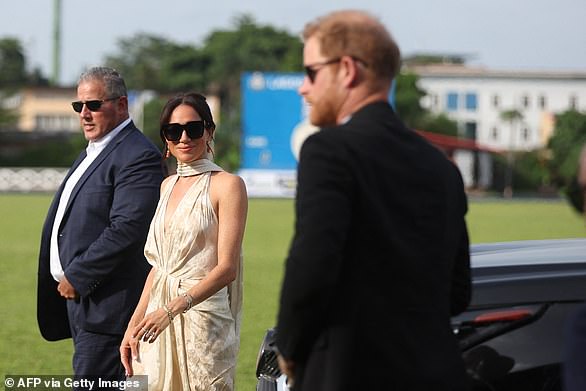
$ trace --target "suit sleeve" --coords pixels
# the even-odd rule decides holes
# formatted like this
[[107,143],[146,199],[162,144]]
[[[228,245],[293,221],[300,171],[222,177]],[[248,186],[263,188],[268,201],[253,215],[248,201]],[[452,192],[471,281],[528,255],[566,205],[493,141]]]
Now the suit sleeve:
[[296,219],[295,232],[286,262],[285,274],[281,294],[278,318],[277,345],[282,355],[286,358],[301,361],[307,356],[316,339],[323,329],[331,297],[337,293],[336,285],[341,270],[344,250],[352,213],[352,200],[354,196],[351,173],[347,167],[343,145],[322,131],[308,138],[302,147],[298,172],[298,182],[296,200]]
[[465,226],[463,232],[453,271],[451,294],[451,306],[450,310],[452,317],[461,313],[467,308],[471,298],[471,283],[470,266],[469,245],[468,234]]
[[106,227],[85,251],[76,256],[65,270],[65,275],[81,296],[89,296],[106,279],[112,276],[121,263],[135,261],[136,254],[140,254],[158,201],[160,184],[162,180],[162,172],[159,153],[153,148],[144,148],[142,152],[130,154],[114,179],[114,188],[109,215],[109,221]]
[[468,209],[466,196],[463,190],[463,184],[460,176],[458,176],[459,180],[459,186],[462,190],[460,198],[462,207],[461,213],[460,238],[453,269],[452,278],[450,304],[450,311],[452,316],[462,313],[467,307],[471,299],[471,294],[472,288],[471,283],[470,260],[469,239],[465,215]]

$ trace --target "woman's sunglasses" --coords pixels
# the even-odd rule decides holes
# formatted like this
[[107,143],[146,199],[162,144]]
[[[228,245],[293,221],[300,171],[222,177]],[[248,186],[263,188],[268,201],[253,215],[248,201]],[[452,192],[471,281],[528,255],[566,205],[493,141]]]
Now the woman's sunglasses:
[[89,110],[93,112],[98,111],[101,107],[104,102],[114,100],[119,98],[119,95],[118,97],[114,97],[101,100],[80,101],[76,101],[71,103],[74,111],[80,114],[82,110],[84,105],[86,105]]
[[176,142],[180,140],[184,129],[189,139],[198,139],[202,137],[204,132],[204,121],[191,121],[184,124],[175,123],[171,123],[162,125],[161,130],[162,134],[166,140]]

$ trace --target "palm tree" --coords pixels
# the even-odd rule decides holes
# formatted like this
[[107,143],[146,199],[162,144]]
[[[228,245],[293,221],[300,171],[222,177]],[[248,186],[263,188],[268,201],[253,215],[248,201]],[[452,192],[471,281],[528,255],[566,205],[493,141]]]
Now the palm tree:
[[517,126],[523,118],[523,114],[519,110],[515,109],[512,109],[501,112],[500,116],[502,120],[508,122],[510,126],[510,140],[509,147],[507,153],[507,168],[505,174],[505,186],[503,192],[503,196],[506,198],[512,198],[513,194],[513,177],[514,155],[513,151],[515,142],[515,130]]

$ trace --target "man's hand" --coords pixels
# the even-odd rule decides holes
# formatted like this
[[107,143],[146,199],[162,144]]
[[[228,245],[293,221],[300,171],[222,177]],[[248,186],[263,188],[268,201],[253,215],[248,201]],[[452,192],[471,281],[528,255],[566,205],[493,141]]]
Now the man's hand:
[[281,371],[281,372],[287,376],[287,383],[291,389],[294,385],[295,364],[292,360],[288,360],[284,358],[280,355],[277,356],[278,360],[279,367]]
[[75,299],[79,296],[78,295],[75,289],[67,279],[64,275],[63,277],[59,283],[57,289],[60,295],[66,299],[73,300],[71,299]]

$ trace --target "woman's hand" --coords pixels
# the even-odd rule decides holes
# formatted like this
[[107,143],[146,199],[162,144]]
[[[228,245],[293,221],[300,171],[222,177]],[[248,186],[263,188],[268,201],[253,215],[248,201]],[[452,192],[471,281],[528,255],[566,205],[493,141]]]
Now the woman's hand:
[[126,331],[120,346],[120,353],[121,361],[124,367],[126,372],[126,376],[131,377],[133,376],[132,360],[139,360],[139,343],[138,339],[133,337],[131,331],[133,327],[129,325],[128,329]]
[[171,320],[168,315],[167,310],[163,308],[160,308],[146,315],[140,323],[132,329],[132,338],[136,340],[138,346],[138,341],[153,343],[163,330],[169,326]]
[[120,349],[120,354],[122,363],[125,368],[127,377],[133,376],[132,360],[140,361],[139,350],[140,341],[152,343],[170,323],[170,320],[167,312],[164,308],[160,308],[145,316],[136,326],[129,325],[121,344]]

